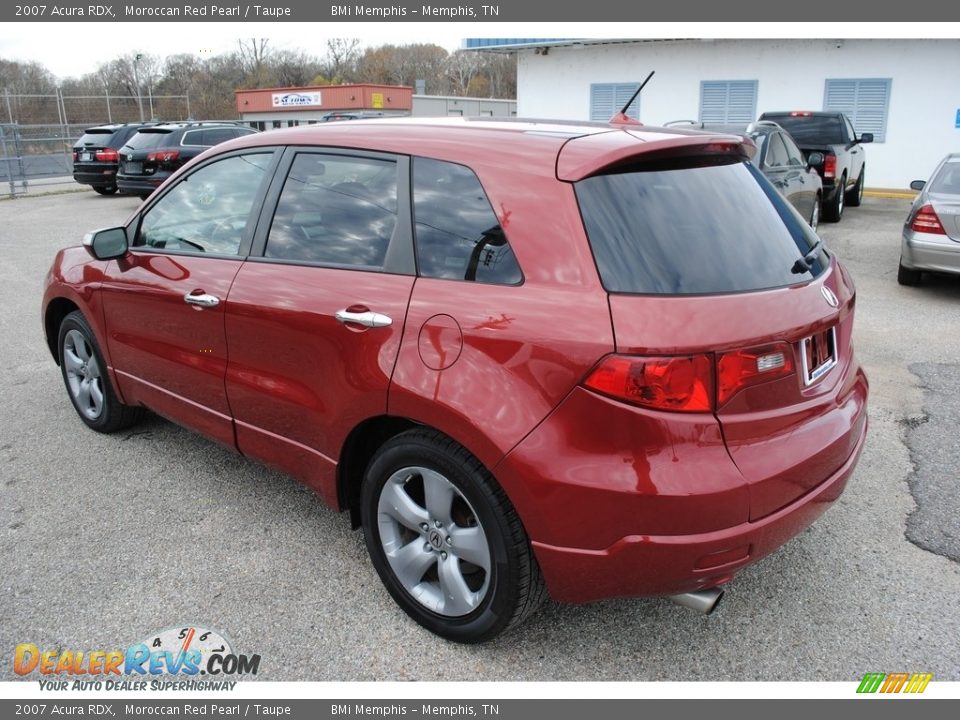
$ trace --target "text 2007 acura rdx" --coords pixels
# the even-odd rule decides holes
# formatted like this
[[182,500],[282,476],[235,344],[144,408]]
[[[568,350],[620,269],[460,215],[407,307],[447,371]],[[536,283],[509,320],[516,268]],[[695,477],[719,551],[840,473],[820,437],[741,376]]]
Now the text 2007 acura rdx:
[[629,125],[385,119],[276,131],[230,141],[208,151],[175,174],[123,226],[96,231],[57,256],[48,276],[41,315],[48,343],[81,421],[105,433],[130,425],[145,407],[302,480],[362,527],[373,565],[396,602],[418,623],[461,643],[486,640],[524,619],[547,594],[560,602],[583,602],[618,596],[670,595],[708,611],[738,570],[770,553],[815,520],[842,493],[865,441],[868,384],[853,351],[854,287],[845,269],[749,161],[753,146],[739,137]]

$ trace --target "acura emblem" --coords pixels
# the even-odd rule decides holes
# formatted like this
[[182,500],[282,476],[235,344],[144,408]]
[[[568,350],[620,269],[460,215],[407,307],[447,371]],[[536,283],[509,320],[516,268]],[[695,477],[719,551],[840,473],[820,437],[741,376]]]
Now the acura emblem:
[[821,293],[828,304],[829,305],[834,308],[838,308],[839,302],[836,296],[829,288],[825,286],[820,286]]

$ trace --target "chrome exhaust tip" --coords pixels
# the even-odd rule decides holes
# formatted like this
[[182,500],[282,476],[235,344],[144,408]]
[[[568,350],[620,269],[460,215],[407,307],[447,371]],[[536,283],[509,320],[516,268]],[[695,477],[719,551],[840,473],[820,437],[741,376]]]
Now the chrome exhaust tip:
[[724,594],[724,590],[717,587],[669,596],[670,600],[679,605],[693,609],[705,615],[711,614],[719,603]]

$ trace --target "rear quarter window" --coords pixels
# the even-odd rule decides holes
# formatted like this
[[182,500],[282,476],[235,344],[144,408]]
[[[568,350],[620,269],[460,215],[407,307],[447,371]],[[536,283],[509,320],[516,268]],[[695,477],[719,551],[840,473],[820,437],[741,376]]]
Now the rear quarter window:
[[793,272],[796,261],[810,252],[819,239],[790,205],[784,201],[769,182],[749,163],[737,163],[729,165],[634,171],[590,177],[577,183],[575,189],[583,220],[604,288],[613,293],[686,295],[732,293],[785,286],[805,282],[824,272],[825,258],[821,251],[808,272]]
[[519,284],[523,278],[521,270],[497,217],[476,174],[468,167],[453,163],[418,157],[413,159],[413,189],[416,247],[419,275],[426,277],[497,284]]

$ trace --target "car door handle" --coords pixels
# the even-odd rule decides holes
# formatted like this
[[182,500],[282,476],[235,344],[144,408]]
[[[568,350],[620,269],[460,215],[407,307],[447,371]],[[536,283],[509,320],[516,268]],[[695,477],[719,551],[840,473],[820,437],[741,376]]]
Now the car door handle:
[[347,309],[342,309],[335,312],[335,318],[340,322],[344,324],[351,323],[357,324],[372,328],[384,327],[392,325],[392,318],[383,314],[369,311],[363,312],[352,312]]
[[215,296],[203,293],[198,294],[188,293],[184,295],[184,301],[189,304],[205,308],[211,308],[217,306],[221,300]]

